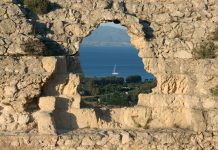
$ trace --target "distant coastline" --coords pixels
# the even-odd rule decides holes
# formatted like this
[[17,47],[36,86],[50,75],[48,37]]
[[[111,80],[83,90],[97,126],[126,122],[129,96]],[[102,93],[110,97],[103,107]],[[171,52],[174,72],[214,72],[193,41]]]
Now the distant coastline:
[[88,37],[84,38],[81,45],[85,46],[94,47],[129,47],[131,46],[130,39],[126,30],[119,28],[117,28],[109,26],[100,26],[100,27],[91,33]]
[[100,42],[102,43],[98,42],[87,42],[84,44],[80,46],[83,47],[91,47],[89,48],[94,47],[126,47],[130,48],[132,45],[130,43],[124,42],[120,43],[122,42],[116,43],[118,42]]
[[141,58],[138,57],[138,53],[136,49],[132,47],[95,47],[81,46],[80,49],[79,57],[82,69],[85,76],[86,77],[104,77],[111,76],[115,63],[117,66],[117,71],[119,72],[119,76],[124,78],[130,75],[136,74],[141,76],[143,80],[148,79],[154,79],[154,76],[144,70],[144,66],[142,62]]

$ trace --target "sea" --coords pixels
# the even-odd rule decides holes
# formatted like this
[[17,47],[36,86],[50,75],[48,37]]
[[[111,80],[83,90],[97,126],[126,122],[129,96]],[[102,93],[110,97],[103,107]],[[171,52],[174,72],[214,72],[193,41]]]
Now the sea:
[[142,60],[138,55],[138,50],[132,47],[97,47],[81,46],[80,49],[79,58],[83,73],[86,77],[105,77],[112,76],[112,73],[114,69],[115,64],[116,66],[116,72],[120,73],[117,76],[126,78],[128,76],[135,75],[139,75],[141,76],[143,80],[152,80],[156,78],[151,74],[147,72],[144,68],[142,61]]

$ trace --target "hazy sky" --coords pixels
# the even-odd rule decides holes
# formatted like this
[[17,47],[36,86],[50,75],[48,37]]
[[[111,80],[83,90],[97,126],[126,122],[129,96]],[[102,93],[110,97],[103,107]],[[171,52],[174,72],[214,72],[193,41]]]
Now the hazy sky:
[[99,26],[109,26],[117,28],[125,29],[127,28],[120,25],[121,24],[116,24],[112,22],[107,22],[109,23],[103,23]]

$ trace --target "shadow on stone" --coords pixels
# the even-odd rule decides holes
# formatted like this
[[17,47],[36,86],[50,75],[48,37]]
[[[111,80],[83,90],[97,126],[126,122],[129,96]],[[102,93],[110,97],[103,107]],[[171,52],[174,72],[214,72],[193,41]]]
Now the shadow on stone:
[[30,24],[32,24],[32,33],[34,36],[38,35],[42,35],[40,36],[44,35],[44,36],[49,33],[51,33],[51,29],[50,31],[46,26],[46,24],[35,21],[34,21]]
[[154,35],[154,31],[150,26],[151,23],[147,21],[143,20],[140,20],[140,24],[143,25],[143,32],[144,30],[146,40],[150,41],[151,40],[155,37]]
[[63,46],[55,41],[49,38],[48,35],[50,35],[54,34],[52,30],[51,31],[50,27],[47,27],[45,23],[41,23],[36,21],[32,21],[31,24],[33,25],[32,30],[32,34],[37,38],[43,43],[45,44],[46,48],[47,49],[45,53],[41,55],[48,56],[57,56],[64,55],[68,53],[67,49]]
[[102,120],[106,122],[111,122],[112,118],[111,117],[111,110],[107,108],[101,108],[103,109],[99,108],[94,108],[94,109],[96,116],[97,120]]
[[67,68],[68,72],[80,75],[80,76],[84,76],[84,72],[83,72],[79,58],[80,57],[76,55],[74,56],[66,56],[67,62],[66,60],[67,64]]
[[[35,13],[30,9],[26,6],[24,5],[24,1],[22,0],[12,0],[13,3],[18,5],[21,10],[25,15],[27,19],[37,20],[38,19],[38,15]],[[55,11],[62,8],[58,3],[53,2],[49,2],[47,9],[46,14],[50,12]]]
[[121,1],[120,6],[121,4],[121,8],[122,6],[125,13],[126,12],[128,11],[126,5],[127,4],[123,1]]
[[55,107],[55,111],[53,113],[54,120],[57,133],[60,134],[68,133],[74,129],[78,129],[78,125],[76,120],[76,116],[72,114],[67,112],[68,111],[68,107],[70,103],[68,99],[60,97],[57,97],[56,100]]
[[62,8],[61,5],[57,4],[59,3],[53,3],[55,2],[51,3],[50,1],[49,8],[48,7],[49,11],[50,12],[55,11]]
[[[38,20],[38,16],[25,6],[24,5],[22,0],[14,0],[13,3],[17,4],[20,9],[26,17],[29,20],[27,20],[31,25],[32,23],[32,32],[29,34],[31,34],[36,38],[40,40],[40,41],[44,43],[47,49],[45,53],[39,55],[46,56],[57,56],[64,55],[68,53],[68,49],[63,46],[50,38],[49,35],[50,35],[54,34],[52,30],[44,23],[39,22]],[[58,9],[61,9],[61,7],[59,4],[55,3],[50,3],[49,5],[48,12],[54,11]]]
[[49,38],[45,37],[41,38],[40,37],[40,41],[42,41],[45,45],[47,49],[45,53],[44,52],[43,56],[61,56],[66,55],[68,54],[68,50],[60,44],[53,40]]

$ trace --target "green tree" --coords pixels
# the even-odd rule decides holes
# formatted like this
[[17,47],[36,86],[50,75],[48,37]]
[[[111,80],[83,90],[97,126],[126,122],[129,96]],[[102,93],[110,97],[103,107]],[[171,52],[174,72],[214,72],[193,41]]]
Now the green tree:
[[141,76],[137,75],[131,75],[133,76],[128,76],[126,79],[126,83],[141,83],[142,81],[142,80]]

